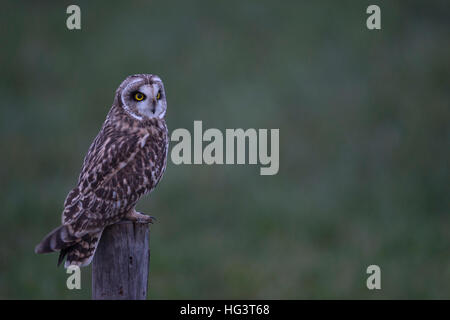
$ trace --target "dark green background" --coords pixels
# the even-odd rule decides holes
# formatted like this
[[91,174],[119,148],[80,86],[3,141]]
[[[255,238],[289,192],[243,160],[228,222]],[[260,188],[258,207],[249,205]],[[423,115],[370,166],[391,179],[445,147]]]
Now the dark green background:
[[[203,128],[280,128],[280,172],[274,176],[260,176],[258,165],[211,166],[173,165],[170,160],[165,177],[152,195],[141,201],[137,208],[159,218],[151,230],[150,298],[450,298],[449,137],[450,37],[448,1],[302,1],[276,3],[272,1],[216,1],[191,2],[135,1],[109,2],[77,1],[82,11],[82,31],[69,31],[66,27],[66,7],[73,2],[2,1],[1,15],[0,142],[1,157],[0,176],[0,298],[64,299],[90,298],[90,267],[82,270],[82,291],[68,291],[64,269],[56,267],[57,255],[35,255],[32,250],[44,235],[59,224],[64,198],[75,183],[85,154],[111,106],[115,89],[129,73],[156,73],[164,79],[169,107],[167,117],[169,129],[192,128],[194,120],[203,120]],[[382,291],[369,291],[366,287],[366,268],[375,263],[382,269]],[[382,31],[369,31],[366,27],[367,5],[379,4],[382,11]]]

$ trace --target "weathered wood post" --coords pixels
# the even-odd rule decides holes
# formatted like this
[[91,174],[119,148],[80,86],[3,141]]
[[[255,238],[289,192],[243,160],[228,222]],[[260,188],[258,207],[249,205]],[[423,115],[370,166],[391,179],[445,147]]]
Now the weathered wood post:
[[136,223],[129,221],[123,221],[105,228],[95,254],[92,267],[92,299],[131,300],[143,300],[147,298],[147,291],[150,253],[149,248],[149,225],[146,223]]

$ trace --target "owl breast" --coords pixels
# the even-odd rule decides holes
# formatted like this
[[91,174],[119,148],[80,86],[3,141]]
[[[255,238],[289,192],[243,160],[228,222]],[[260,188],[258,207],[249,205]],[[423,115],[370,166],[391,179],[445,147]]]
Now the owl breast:
[[154,130],[144,134],[140,134],[140,139],[136,147],[139,149],[134,158],[124,167],[117,174],[110,182],[111,200],[116,201],[117,208],[120,211],[126,212],[135,206],[136,202],[144,195],[150,193],[157,185],[161,179],[165,171],[167,162],[168,142],[168,137],[167,130],[162,129]]

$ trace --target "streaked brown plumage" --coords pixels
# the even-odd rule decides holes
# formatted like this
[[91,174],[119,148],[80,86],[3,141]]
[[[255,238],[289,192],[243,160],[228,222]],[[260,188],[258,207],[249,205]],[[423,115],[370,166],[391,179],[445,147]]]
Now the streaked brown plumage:
[[[140,74],[127,77],[117,90],[113,105],[99,133],[90,147],[84,161],[77,186],[70,191],[65,201],[62,216],[62,225],[48,234],[35,249],[36,253],[43,253],[61,251],[58,263],[59,265],[67,254],[65,266],[74,265],[84,266],[90,264],[104,228],[123,219],[128,219],[136,221],[151,222],[152,218],[136,212],[134,208],[140,198],[154,189],[159,182],[166,168],[168,148],[168,132],[164,118],[167,106],[163,84],[159,77],[152,75]],[[145,98],[137,100],[140,92]]]

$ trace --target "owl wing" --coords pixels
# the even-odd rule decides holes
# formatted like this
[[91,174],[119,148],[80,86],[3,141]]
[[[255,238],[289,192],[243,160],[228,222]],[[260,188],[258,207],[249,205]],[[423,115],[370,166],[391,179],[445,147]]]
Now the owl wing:
[[117,176],[119,171],[127,166],[134,158],[144,144],[148,135],[142,136],[125,132],[116,132],[106,123],[92,144],[85,158],[78,182],[78,186],[71,191],[66,198],[62,221],[63,224],[70,224],[74,225],[74,232],[79,236],[101,229],[109,223],[114,218],[113,214],[114,210],[116,191],[112,189],[109,182]]

